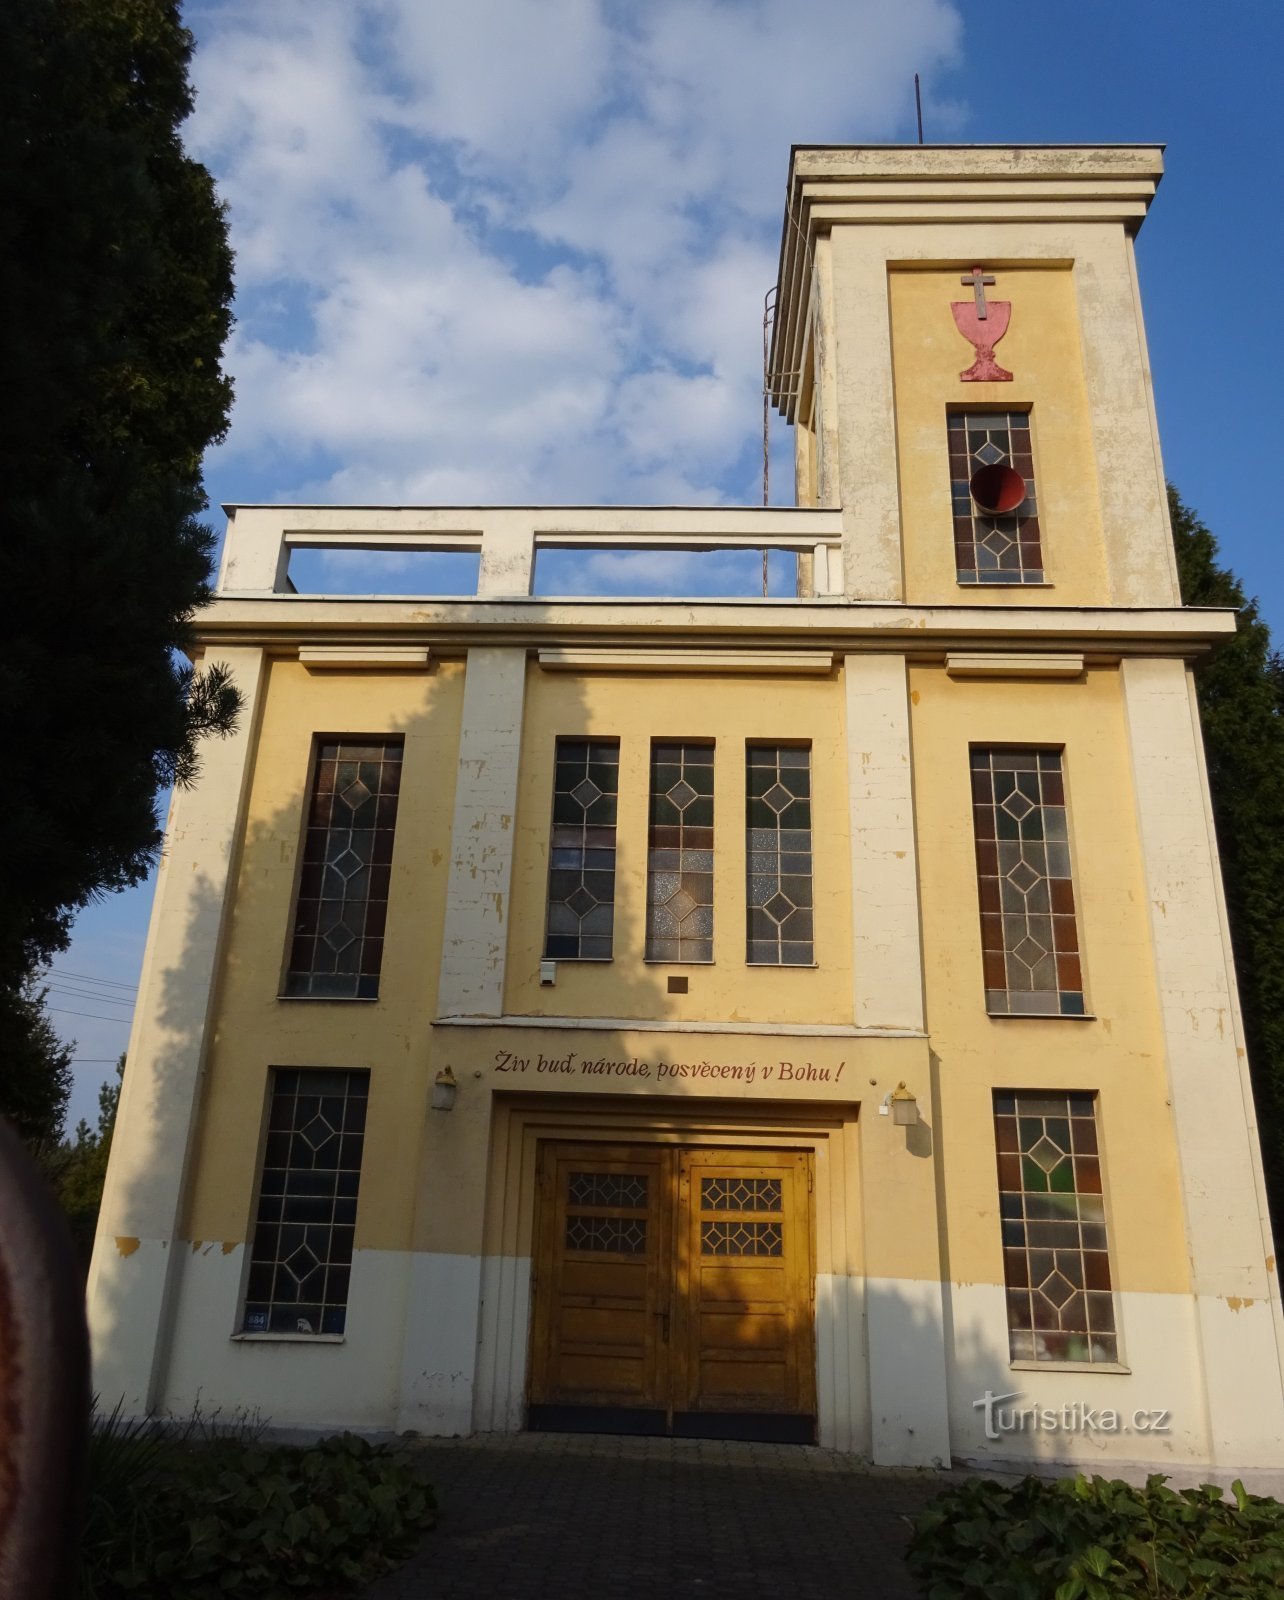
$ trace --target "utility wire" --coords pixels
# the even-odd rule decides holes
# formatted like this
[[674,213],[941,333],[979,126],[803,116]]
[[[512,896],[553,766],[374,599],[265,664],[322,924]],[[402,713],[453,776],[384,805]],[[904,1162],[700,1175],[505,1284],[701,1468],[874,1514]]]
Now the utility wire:
[[58,1007],[49,1007],[48,1009],[51,1013],[84,1017],[96,1020],[108,1021],[126,1025],[130,1025],[131,1019],[123,1017],[114,1017],[102,1014],[86,1013]]
[[70,997],[80,1000],[87,1000],[97,1003],[133,1008],[138,1002],[137,997],[119,998],[105,994],[62,985],[50,985],[49,991],[55,999]]
[[132,990],[136,990],[136,985],[123,983],[116,980],[109,980],[90,975],[73,972],[69,970],[52,965],[48,970],[52,973],[62,976],[101,985]]
[[54,982],[46,986],[54,992],[72,995],[78,997],[99,1000],[103,1002],[131,1006],[136,1003],[135,997],[118,997],[83,988],[77,985]]

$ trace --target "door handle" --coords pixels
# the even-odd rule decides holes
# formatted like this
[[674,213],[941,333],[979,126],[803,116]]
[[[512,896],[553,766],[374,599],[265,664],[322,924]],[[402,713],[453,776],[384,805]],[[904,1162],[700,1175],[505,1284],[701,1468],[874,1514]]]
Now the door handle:
[[661,1320],[661,1334],[662,1342],[669,1343],[669,1332],[670,1314],[668,1310],[665,1310],[660,1310],[655,1313]]

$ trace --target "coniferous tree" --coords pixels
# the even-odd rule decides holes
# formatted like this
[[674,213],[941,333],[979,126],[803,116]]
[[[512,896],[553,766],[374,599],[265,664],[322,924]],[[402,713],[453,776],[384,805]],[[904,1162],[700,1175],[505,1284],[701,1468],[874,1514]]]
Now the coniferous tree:
[[84,1268],[88,1269],[102,1196],[123,1079],[126,1058],[123,1052],[117,1061],[114,1081],[104,1083],[99,1087],[97,1124],[93,1128],[83,1118],[77,1125],[73,1139],[64,1141],[46,1164],[46,1171],[52,1179]]
[[45,1009],[45,991],[28,978],[15,989],[0,1010],[0,1068],[3,1080],[1,1091],[3,1108],[24,1141],[35,1146],[47,1146],[60,1136],[71,1087],[72,1047],[59,1040]]
[[1236,577],[1218,563],[1218,544],[1213,534],[1170,486],[1169,499],[1183,602],[1188,605],[1233,607],[1238,613],[1238,631],[1195,670],[1214,815],[1268,1190],[1276,1229],[1284,1229],[1284,664],[1273,650],[1268,627]]
[[[0,100],[0,297],[6,320],[0,388],[0,537],[3,553],[6,640],[0,655],[0,736],[5,754],[6,849],[0,854],[0,1037],[6,1047],[31,1019],[23,979],[66,944],[71,919],[92,897],[139,881],[149,870],[160,838],[155,799],[165,785],[192,779],[201,735],[231,727],[240,699],[220,668],[193,674],[180,663],[189,617],[207,595],[214,535],[198,520],[206,505],[199,468],[204,450],[225,433],[232,391],[219,363],[229,325],[232,278],[225,219],[208,172],[183,152],[178,129],[193,105],[187,72],[192,40],[168,0],[10,0],[0,11],[0,53],[7,67]],[[0,1109],[14,1112],[7,1065],[0,1063]]]

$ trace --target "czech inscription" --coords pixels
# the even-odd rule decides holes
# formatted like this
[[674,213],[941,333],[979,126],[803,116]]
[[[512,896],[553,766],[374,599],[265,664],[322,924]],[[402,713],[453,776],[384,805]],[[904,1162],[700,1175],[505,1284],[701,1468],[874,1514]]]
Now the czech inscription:
[[841,1081],[846,1061],[833,1066],[818,1066],[809,1061],[780,1060],[773,1062],[716,1062],[705,1059],[688,1061],[650,1060],[635,1056],[623,1060],[604,1056],[583,1056],[571,1051],[559,1056],[521,1055],[501,1050],[495,1052],[494,1067],[497,1073],[549,1078],[626,1079],[660,1087],[683,1081],[753,1084],[757,1082],[779,1084],[797,1092],[815,1084],[836,1084]]

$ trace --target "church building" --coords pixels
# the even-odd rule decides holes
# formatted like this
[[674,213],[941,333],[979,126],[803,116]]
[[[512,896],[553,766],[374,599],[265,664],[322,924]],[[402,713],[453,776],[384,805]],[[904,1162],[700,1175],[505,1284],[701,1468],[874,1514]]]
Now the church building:
[[[99,1404],[133,1414],[247,1409],[280,1426],[459,1433],[533,1428],[802,1441],[898,1465],[1031,1462],[1229,1469],[1284,1467],[1283,1323],[1191,671],[1236,625],[1232,612],[1183,608],[1178,589],[1133,248],[1163,169],[1159,147],[795,147],[790,160],[768,388],[796,440],[793,508],[233,505],[215,597],[197,618],[198,659],[227,663],[245,699],[237,732],[203,746],[201,779],[171,809],[89,1291]],[[536,594],[535,565],[551,553],[785,551],[797,568],[791,597],[570,597]],[[476,592],[463,598],[301,593],[291,556],[334,549],[472,553]]]

